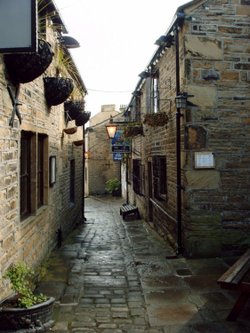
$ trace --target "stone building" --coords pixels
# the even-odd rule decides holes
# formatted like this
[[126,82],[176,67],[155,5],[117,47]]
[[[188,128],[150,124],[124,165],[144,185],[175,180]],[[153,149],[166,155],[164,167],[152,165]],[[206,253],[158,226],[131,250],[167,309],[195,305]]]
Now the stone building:
[[[1,172],[0,189],[0,277],[13,262],[24,261],[29,265],[35,267],[60,243],[61,239],[82,219],[82,145],[83,133],[80,118],[69,118],[69,109],[65,112],[65,99],[75,96],[83,102],[87,91],[68,49],[69,45],[65,44],[66,29],[55,6],[53,1],[40,1],[44,6],[39,8],[39,22],[44,22],[39,27],[39,46],[37,54],[30,54],[0,55],[0,168]],[[0,279],[0,300],[9,293],[5,280]],[[60,89],[55,83],[51,94],[47,84],[53,76],[53,82],[63,83]],[[47,56],[51,58],[40,73],[34,73]],[[74,127],[76,132],[72,135],[66,134],[65,129]],[[15,114],[15,98],[19,103]],[[84,116],[84,109],[79,113]],[[44,52],[43,46],[48,47]],[[22,118],[19,122],[18,114]],[[32,66],[24,67],[32,63]]]
[[[158,47],[149,63],[141,74],[125,114],[131,126],[143,125],[143,135],[131,136],[133,148],[129,164],[129,200],[138,206],[145,219],[164,237],[169,239],[178,252],[191,257],[231,254],[241,251],[250,244],[250,204],[249,200],[250,176],[250,130],[250,51],[249,44],[250,22],[250,2],[246,0],[194,0],[178,8],[170,28],[156,42]],[[187,103],[183,106],[177,105],[177,99]]]
[[100,112],[91,118],[89,124],[89,128],[87,128],[86,143],[87,154],[86,155],[86,173],[87,187],[86,192],[91,195],[98,195],[107,193],[106,188],[106,183],[109,179],[116,178],[120,180],[121,176],[120,174],[121,166],[120,160],[114,160],[111,148],[111,142],[107,135],[106,128],[106,124],[108,124],[111,116],[117,120],[119,119],[121,110],[117,111],[114,104],[109,105],[103,105]]

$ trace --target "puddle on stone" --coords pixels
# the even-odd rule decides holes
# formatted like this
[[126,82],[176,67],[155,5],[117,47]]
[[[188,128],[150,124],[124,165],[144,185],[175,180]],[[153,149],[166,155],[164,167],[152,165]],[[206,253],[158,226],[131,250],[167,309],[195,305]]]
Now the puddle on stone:
[[183,268],[185,269],[177,269],[176,271],[177,275],[182,276],[191,276],[192,274],[192,273],[189,269]]

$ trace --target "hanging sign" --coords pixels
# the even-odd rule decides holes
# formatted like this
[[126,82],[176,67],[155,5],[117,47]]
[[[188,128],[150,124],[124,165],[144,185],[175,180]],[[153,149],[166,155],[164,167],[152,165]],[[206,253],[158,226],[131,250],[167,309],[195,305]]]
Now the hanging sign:
[[33,52],[37,51],[37,0],[0,0],[0,53],[10,53]]
[[112,140],[112,152],[115,153],[130,153],[131,151],[131,146],[130,141],[129,139],[124,137],[124,135],[123,130],[118,129],[115,134],[115,136]]

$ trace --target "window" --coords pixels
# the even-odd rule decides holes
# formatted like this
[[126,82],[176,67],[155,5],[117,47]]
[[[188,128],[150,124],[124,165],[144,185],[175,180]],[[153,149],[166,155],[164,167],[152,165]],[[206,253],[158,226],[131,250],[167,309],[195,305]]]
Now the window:
[[20,194],[21,192],[20,198],[21,202],[20,203],[20,212],[21,216],[27,216],[31,211],[31,133],[29,132],[22,132],[21,137],[21,147],[20,170]]
[[45,191],[47,178],[47,169],[45,166],[48,160],[48,143],[47,136],[42,134],[37,134],[33,132],[21,131],[21,143],[20,166],[20,211],[21,219],[24,219],[30,215],[35,213],[37,209],[46,203],[47,197],[47,192]]
[[167,196],[167,172],[166,157],[164,156],[154,156],[153,159],[153,181],[154,197],[160,200],[165,200]]
[[153,77],[152,80],[151,94],[152,104],[152,108],[154,113],[158,112],[159,108],[159,98],[158,81],[158,77]]
[[70,163],[70,202],[74,203],[75,201],[75,160],[71,160]]
[[44,201],[44,143],[45,137],[42,135],[38,135],[38,149],[37,168],[38,166],[37,175],[37,206],[39,207],[43,205]]
[[136,96],[135,101],[135,121],[140,122],[141,120],[141,96]]
[[147,112],[150,113],[155,113],[159,111],[159,73],[160,72],[156,71],[146,80],[146,104]]
[[143,183],[144,178],[143,165],[141,165],[141,160],[135,159],[133,161],[133,189],[136,194],[143,194],[144,190],[143,191],[143,187],[144,181]]

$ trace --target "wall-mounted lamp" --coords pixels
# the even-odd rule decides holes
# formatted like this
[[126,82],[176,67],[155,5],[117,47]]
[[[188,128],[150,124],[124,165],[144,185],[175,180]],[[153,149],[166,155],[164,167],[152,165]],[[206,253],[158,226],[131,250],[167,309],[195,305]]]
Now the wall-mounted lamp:
[[147,71],[144,71],[140,73],[139,76],[140,77],[144,79],[150,77],[151,75],[151,73]]
[[185,109],[187,104],[187,95],[185,94],[181,94],[175,97],[176,108],[179,109]]
[[184,21],[184,20],[189,21],[195,21],[195,18],[191,16],[186,15],[184,12],[178,12],[177,14],[177,18]]
[[138,97],[142,95],[142,92],[141,91],[137,91],[137,90],[133,92],[132,91],[132,95],[136,97]]
[[174,42],[174,36],[169,34],[170,35],[164,35],[159,37],[155,42],[155,44],[159,46],[168,47],[168,48],[172,46]]
[[113,139],[115,136],[115,134],[117,130],[117,125],[113,123],[113,118],[111,115],[110,118],[109,124],[106,125],[106,128],[109,139]]
[[187,99],[188,97],[192,97],[195,95],[189,95],[185,92],[181,93],[177,96],[175,98],[176,108],[179,109],[185,109],[187,106]]
[[67,48],[76,48],[80,47],[80,45],[78,41],[72,37],[68,36],[61,36],[59,39],[60,43],[61,43]]

